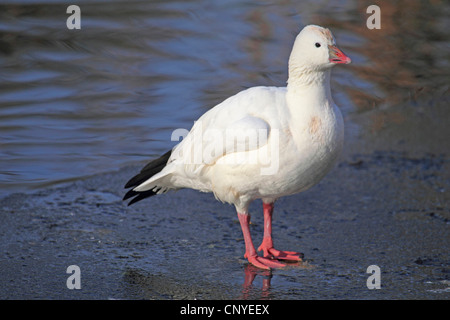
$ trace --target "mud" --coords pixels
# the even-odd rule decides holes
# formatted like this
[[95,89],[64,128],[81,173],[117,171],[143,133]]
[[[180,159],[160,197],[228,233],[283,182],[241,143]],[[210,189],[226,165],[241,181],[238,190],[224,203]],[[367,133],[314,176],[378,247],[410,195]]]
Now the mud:
[[[368,154],[353,154],[342,160],[334,171],[318,185],[305,193],[281,199],[277,203],[273,230],[276,246],[282,249],[301,250],[305,255],[305,260],[271,272],[256,270],[243,259],[244,244],[234,208],[217,202],[211,194],[204,194],[189,190],[158,196],[127,208],[121,200],[123,183],[139,167],[131,167],[112,173],[99,175],[61,187],[48,189],[29,194],[15,194],[1,200],[1,261],[0,298],[5,299],[266,299],[448,299],[450,285],[449,278],[448,232],[450,213],[448,206],[448,178],[442,174],[450,172],[450,160],[443,154],[425,154],[421,157],[411,157],[401,152],[378,151]],[[261,240],[263,229],[261,203],[256,203],[251,207],[252,221],[251,229],[256,242]],[[369,290],[366,285],[367,277],[366,268],[375,264],[381,269],[381,290]],[[81,290],[68,290],[66,268],[71,265],[79,265],[81,272]]]

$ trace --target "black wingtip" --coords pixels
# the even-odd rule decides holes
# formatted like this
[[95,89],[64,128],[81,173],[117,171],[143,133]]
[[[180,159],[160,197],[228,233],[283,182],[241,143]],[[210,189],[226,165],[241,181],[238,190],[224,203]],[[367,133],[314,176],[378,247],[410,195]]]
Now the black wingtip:
[[[125,189],[129,188],[133,188],[139,185],[161,171],[166,165],[171,154],[172,150],[170,150],[160,157],[152,161],[145,166],[140,172],[140,173],[131,178],[124,186]],[[124,195],[123,200],[126,200],[130,198],[135,197],[128,203],[128,207],[129,206],[145,198],[153,196],[157,193],[151,190],[139,192],[131,189]]]
[[125,189],[137,186],[143,182],[150,178],[157,173],[159,173],[166,165],[171,154],[172,150],[170,150],[160,157],[148,163],[138,174],[134,176],[126,183],[124,187]]
[[[134,193],[130,195],[127,198],[127,199],[131,197],[136,196],[128,203],[128,207],[129,206],[139,201],[152,196],[156,195],[156,192],[152,190],[142,191],[144,192],[138,192],[131,190],[130,191]],[[130,193],[129,191],[127,194]]]
[[122,200],[123,201],[124,201],[132,197],[137,195],[139,193],[133,190],[129,190],[124,196]]

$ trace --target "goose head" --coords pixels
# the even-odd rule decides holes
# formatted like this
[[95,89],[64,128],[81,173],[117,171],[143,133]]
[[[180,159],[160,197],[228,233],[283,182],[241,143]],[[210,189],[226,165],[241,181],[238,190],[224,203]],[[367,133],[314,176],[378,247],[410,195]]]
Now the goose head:
[[302,29],[296,38],[289,60],[289,78],[293,77],[297,77],[301,78],[302,76],[317,72],[324,72],[337,64],[349,64],[352,60],[340,50],[337,46],[334,38],[330,30],[316,25],[308,25]]

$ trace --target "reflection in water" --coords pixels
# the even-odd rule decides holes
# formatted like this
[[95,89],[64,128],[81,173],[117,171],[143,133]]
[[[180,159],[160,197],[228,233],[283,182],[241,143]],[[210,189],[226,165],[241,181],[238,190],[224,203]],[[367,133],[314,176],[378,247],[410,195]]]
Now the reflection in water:
[[[242,292],[239,299],[272,299],[271,290],[271,281],[274,275],[272,270],[263,270],[256,267],[250,264],[246,264],[244,268],[244,282],[242,286]],[[304,270],[314,268],[314,266],[308,261],[302,261],[298,262],[287,262],[285,268],[299,268]],[[254,284],[254,279],[261,276],[262,280],[262,286],[257,288]],[[283,270],[282,268],[277,270]],[[277,268],[274,272],[276,272]]]
[[261,298],[268,298],[270,293],[271,280],[272,276],[272,271],[268,270],[264,270],[257,268],[251,264],[247,264],[244,268],[245,277],[242,291],[242,295],[239,299],[252,299],[256,298],[250,295],[253,288],[253,282],[256,276],[259,275],[263,277],[262,284],[262,288],[260,289],[261,293]]
[[[131,268],[127,268],[123,276],[124,291],[126,296],[120,298],[131,299],[137,298],[152,299],[241,299],[247,300],[262,299],[272,299],[271,290],[271,279],[276,276],[276,271],[265,270],[257,268],[250,264],[245,264],[242,277],[244,281],[231,288],[229,283],[225,286],[221,283],[219,275],[210,275],[207,270],[207,274],[202,274],[201,270],[195,271],[200,273],[195,280],[177,277],[175,274],[170,275],[169,273],[151,274],[146,270]],[[309,269],[313,267],[307,262],[293,262],[287,264],[287,268],[294,268]],[[212,276],[216,280],[202,283],[203,278],[209,278]],[[263,285],[259,286],[260,279]]]

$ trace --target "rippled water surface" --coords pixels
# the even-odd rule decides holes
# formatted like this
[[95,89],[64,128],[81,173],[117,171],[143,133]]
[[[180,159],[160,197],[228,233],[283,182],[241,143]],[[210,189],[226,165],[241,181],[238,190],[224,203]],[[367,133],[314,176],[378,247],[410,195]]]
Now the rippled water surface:
[[[334,96],[347,119],[347,135],[350,139],[360,131],[375,132],[391,121],[401,125],[410,114],[419,112],[430,120],[430,125],[448,123],[448,111],[437,108],[430,114],[426,109],[437,101],[448,101],[449,39],[449,10],[444,1],[433,1],[432,5],[417,1],[382,3],[382,30],[368,30],[365,25],[368,2],[340,1],[230,1],[191,0],[185,1],[77,1],[81,9],[81,30],[67,30],[66,2],[15,1],[0,6],[0,194],[48,185],[121,168],[126,165],[144,161],[174,145],[170,140],[171,132],[177,128],[189,128],[198,116],[227,97],[247,87],[262,85],[284,86],[287,76],[287,61],[295,35],[304,25],[312,23],[327,26],[333,31],[339,45],[353,60],[353,65],[335,68],[333,79]],[[367,124],[352,123],[351,115],[368,113]],[[384,111],[403,105],[390,116]]]

